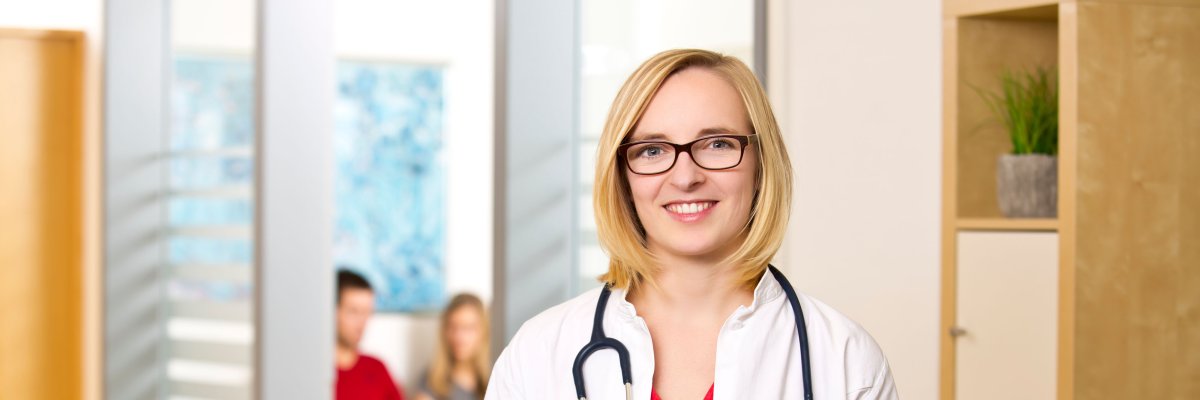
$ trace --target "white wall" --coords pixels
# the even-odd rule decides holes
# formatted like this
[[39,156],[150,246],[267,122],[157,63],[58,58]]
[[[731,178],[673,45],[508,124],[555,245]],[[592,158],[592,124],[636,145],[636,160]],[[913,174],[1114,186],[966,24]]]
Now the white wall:
[[795,171],[796,197],[785,252],[779,255],[799,289],[826,302],[860,322],[876,338],[889,358],[902,397],[912,399],[932,399],[937,397],[937,372],[939,311],[941,72],[940,0],[889,1],[869,0],[848,2],[772,0],[771,5],[769,80],[776,112],[783,125]]
[[194,52],[237,55],[244,55],[253,59],[257,38],[258,12],[256,0],[170,0],[170,12],[169,28],[172,50],[178,52]]
[[100,239],[101,131],[100,127],[103,26],[103,0],[0,0],[0,28],[60,29],[82,31],[85,35],[86,47],[84,59],[83,110],[83,170],[84,198],[83,204],[84,260],[82,275],[84,323],[83,366],[84,399],[97,399],[100,395],[102,345],[101,336],[101,286]]
[[[417,1],[413,0],[335,0],[335,50],[340,58],[429,63],[445,66],[445,159],[447,170],[446,290],[448,294],[466,291],[477,294],[489,305],[492,297],[492,269],[493,73],[493,2],[486,0]],[[381,358],[396,378],[410,389],[430,359],[436,338],[436,315],[378,314],[369,322],[361,348],[364,352]]]

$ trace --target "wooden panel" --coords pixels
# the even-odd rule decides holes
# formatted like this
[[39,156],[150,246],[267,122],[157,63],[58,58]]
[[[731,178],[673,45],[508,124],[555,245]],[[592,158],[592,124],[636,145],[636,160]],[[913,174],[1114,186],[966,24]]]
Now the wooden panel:
[[958,325],[967,332],[957,338],[956,398],[974,400],[1051,399],[1055,397],[1056,320],[1057,308],[1058,241],[1055,233],[970,232],[958,234]]
[[1009,19],[963,18],[958,20],[957,67],[957,156],[957,216],[962,217],[1002,217],[996,197],[996,165],[998,156],[1011,150],[1011,144],[1001,122],[994,116],[978,93],[979,90],[994,92],[1000,87],[999,78],[1005,70],[1024,70],[1039,66],[1048,67],[1057,66],[1058,31],[1056,21]]
[[943,5],[943,14],[947,16],[952,16],[956,17],[1011,12],[1015,10],[1026,9],[1059,4],[1058,0],[944,0]]
[[1176,6],[1189,7],[1195,7],[1200,6],[1200,0],[1080,0],[1080,2],[1093,2],[1116,3],[1136,4],[1145,5]]
[[1019,219],[1007,218],[964,218],[958,219],[956,225],[959,230],[1004,231],[1055,231],[1059,223],[1054,219],[1043,219],[1023,218]]
[[1078,59],[1077,2],[1067,2],[1060,6],[1059,25],[1060,61],[1059,136],[1059,185],[1058,214],[1059,252],[1058,365],[1057,378],[1058,400],[1073,400],[1074,393],[1075,277],[1075,240],[1077,229],[1076,197],[1075,192],[1077,172]]
[[1052,0],[943,0],[943,15],[949,17],[992,15],[1011,13],[1015,12],[1019,14],[1024,10],[1028,10],[1046,6],[1079,2],[1101,2],[1177,6],[1200,6],[1200,0],[1070,0],[1066,1]]
[[83,45],[82,34],[58,31],[0,30],[0,119],[0,206],[0,293],[0,383],[5,399],[72,399],[82,397],[82,280],[82,169],[81,90]]
[[939,398],[943,400],[952,400],[955,388],[954,370],[955,351],[954,341],[948,333],[955,323],[956,307],[956,266],[954,261],[956,257],[957,175],[956,157],[957,139],[957,67],[957,18],[946,18],[943,22],[942,30],[943,36],[943,96],[942,137],[943,141],[942,164],[941,262],[939,345]]
[[1059,4],[1052,4],[1051,5],[1002,11],[978,16],[983,17],[1001,19],[1013,19],[1036,20],[1053,21],[1058,19]]
[[1079,88],[1076,287],[1075,399],[1200,399],[1200,107],[1200,8],[1085,2],[1078,4]]

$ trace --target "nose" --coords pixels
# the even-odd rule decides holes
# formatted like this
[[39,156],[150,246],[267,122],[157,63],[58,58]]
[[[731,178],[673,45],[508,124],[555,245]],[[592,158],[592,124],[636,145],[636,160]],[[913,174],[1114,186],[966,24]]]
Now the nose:
[[679,155],[674,166],[670,169],[669,183],[682,191],[688,191],[693,189],[705,181],[704,171],[694,162],[690,153],[684,153]]

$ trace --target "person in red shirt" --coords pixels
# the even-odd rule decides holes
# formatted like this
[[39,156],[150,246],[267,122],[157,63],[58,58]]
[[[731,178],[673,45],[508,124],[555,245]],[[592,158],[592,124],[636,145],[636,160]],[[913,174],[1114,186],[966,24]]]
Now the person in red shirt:
[[339,400],[403,400],[403,392],[398,383],[392,379],[386,367],[380,360],[360,353],[358,349],[367,321],[374,311],[374,293],[368,281],[359,274],[344,269],[338,271],[337,284],[337,339],[335,357],[337,371],[336,392],[335,398]]

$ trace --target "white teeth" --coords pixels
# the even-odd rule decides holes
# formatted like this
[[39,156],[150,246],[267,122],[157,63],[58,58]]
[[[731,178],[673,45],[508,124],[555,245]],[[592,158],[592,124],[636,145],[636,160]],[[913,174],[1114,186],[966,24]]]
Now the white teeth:
[[680,214],[695,214],[704,211],[712,206],[713,202],[700,202],[696,203],[683,203],[671,204],[666,207],[669,211]]

